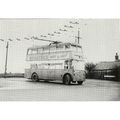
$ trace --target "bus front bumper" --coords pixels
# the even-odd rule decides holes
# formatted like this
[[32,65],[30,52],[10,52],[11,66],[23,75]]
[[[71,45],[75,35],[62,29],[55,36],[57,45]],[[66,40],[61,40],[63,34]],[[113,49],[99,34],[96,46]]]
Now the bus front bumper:
[[85,81],[85,71],[76,71],[75,70],[74,75],[73,81]]

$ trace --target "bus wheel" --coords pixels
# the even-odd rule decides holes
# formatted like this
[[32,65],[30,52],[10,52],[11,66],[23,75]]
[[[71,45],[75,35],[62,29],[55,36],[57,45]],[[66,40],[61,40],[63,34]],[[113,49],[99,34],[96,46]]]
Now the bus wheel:
[[33,73],[31,77],[32,81],[34,82],[38,82],[39,81],[38,76],[36,73]]
[[63,81],[64,84],[67,85],[71,84],[71,78],[69,74],[68,74],[64,76]]
[[78,84],[81,85],[83,84],[83,81],[77,81]]

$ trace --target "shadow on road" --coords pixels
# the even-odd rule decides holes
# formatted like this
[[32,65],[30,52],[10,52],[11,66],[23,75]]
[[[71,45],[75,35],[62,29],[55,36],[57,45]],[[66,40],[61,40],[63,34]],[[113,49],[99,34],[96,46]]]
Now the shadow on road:
[[71,83],[70,85],[66,85],[64,84],[60,81],[47,81],[41,80],[38,82],[34,82],[30,80],[26,80],[26,82],[28,82],[38,84],[38,83],[49,84],[61,85],[70,86],[76,86],[74,85],[81,86],[75,83]]

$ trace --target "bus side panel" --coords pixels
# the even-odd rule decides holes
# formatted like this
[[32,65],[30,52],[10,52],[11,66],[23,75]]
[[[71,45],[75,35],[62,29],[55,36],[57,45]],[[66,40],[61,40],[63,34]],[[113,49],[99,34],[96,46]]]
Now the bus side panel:
[[37,73],[37,74],[40,80],[41,79],[52,80],[56,79],[55,78],[54,74],[55,76],[55,70],[43,69],[25,69],[25,73],[24,77],[30,79],[33,73]]
[[55,72],[54,78],[55,77],[54,79],[58,80],[62,80],[62,77],[64,73],[64,70],[62,69],[56,69]]
[[41,79],[43,78],[42,74],[43,75],[42,69],[37,69],[37,73],[40,80]]
[[53,79],[54,81],[55,77],[55,69],[49,69],[49,71],[48,75],[49,79]]
[[29,69],[25,69],[25,72],[24,77],[30,79],[31,77],[31,70]]
[[33,73],[37,73],[37,74],[40,80],[41,79],[48,79],[48,70],[44,69],[31,69],[31,76]]
[[42,78],[47,79],[48,77],[47,78],[48,75],[48,71],[45,69],[38,69],[39,78],[44,79]]
[[[50,77],[50,73],[49,69],[43,69],[39,70],[41,72],[41,74],[40,78],[45,79],[50,79],[49,75]],[[52,70],[51,73],[52,75]]]
[[54,71],[56,70],[43,69],[37,69],[36,71],[40,79],[44,79],[49,80],[54,79]]

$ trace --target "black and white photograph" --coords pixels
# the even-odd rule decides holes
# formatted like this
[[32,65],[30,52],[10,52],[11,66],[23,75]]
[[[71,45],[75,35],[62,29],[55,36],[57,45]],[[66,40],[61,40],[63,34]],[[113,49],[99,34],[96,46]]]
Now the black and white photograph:
[[71,18],[4,18],[0,20],[0,101],[120,101],[120,19],[93,19]]
[[120,17],[119,10],[120,12],[119,0],[78,0],[1,0],[0,3],[0,119],[3,120],[119,120],[120,118],[119,112],[120,104]]

